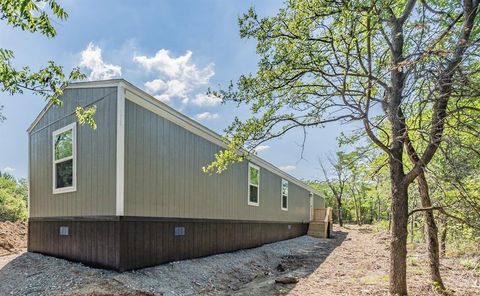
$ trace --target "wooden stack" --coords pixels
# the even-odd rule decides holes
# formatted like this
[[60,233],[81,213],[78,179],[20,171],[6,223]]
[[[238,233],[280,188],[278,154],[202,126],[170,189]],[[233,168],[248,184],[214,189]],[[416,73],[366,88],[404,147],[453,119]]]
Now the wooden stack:
[[313,221],[310,222],[308,231],[308,235],[319,238],[327,238],[331,237],[333,222],[332,212],[332,208],[320,208],[318,209],[314,209],[314,214]]

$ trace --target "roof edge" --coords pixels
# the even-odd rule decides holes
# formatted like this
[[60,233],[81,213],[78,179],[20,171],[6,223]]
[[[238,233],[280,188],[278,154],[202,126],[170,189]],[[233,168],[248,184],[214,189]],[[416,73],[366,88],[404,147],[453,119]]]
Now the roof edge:
[[[86,88],[97,87],[114,87],[118,86],[121,82],[127,82],[123,79],[112,79],[108,80],[86,81],[73,82],[67,85],[64,89]],[[50,100],[37,116],[27,129],[27,132],[30,133],[36,126],[53,104]]]
[[[181,120],[187,124],[196,128],[201,132],[206,134],[214,139],[223,143],[222,147],[226,149],[226,145],[221,135],[194,120],[162,102],[146,92],[126,80],[121,81],[128,91],[147,100],[157,107]],[[254,154],[249,154],[247,158],[248,159],[256,162],[263,167],[301,187],[323,198],[321,193],[304,182],[287,173],[276,166]],[[206,140],[211,141],[211,139],[204,137]]]

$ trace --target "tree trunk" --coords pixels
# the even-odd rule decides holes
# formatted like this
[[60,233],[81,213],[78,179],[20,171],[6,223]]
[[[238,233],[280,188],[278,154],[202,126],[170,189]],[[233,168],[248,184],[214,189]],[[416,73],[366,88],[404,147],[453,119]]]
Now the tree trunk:
[[410,218],[411,219],[410,226],[410,241],[411,245],[414,245],[414,224],[415,214],[412,214]]
[[362,204],[361,195],[358,200],[358,222],[360,226],[363,225],[364,219],[364,213],[362,211]]
[[355,192],[353,188],[352,187],[351,191],[354,202],[355,213],[356,223],[357,225],[361,225],[361,220],[360,222],[361,216],[360,218],[361,214],[360,215],[359,207],[357,197]]
[[364,216],[362,210],[362,198],[361,191],[357,198],[358,212],[358,225],[363,225],[364,220]]
[[392,219],[391,210],[388,214],[388,232],[391,233],[391,229]]
[[360,225],[359,216],[358,208],[357,203],[355,196],[354,194],[353,196],[354,200],[355,216],[356,224],[359,225]]
[[338,207],[337,211],[338,219],[340,227],[343,227],[342,209],[342,204],[341,199],[337,199],[337,209]]
[[377,218],[377,222],[381,221],[382,217],[381,210],[381,202],[379,196],[378,198],[378,194],[377,193],[378,209]]
[[371,204],[370,211],[370,215],[369,219],[368,224],[373,224],[373,221],[375,221],[375,205],[376,207],[375,203],[372,202]]
[[[414,245],[414,230],[415,214],[412,214],[410,218],[410,241],[411,245]],[[413,209],[415,209],[417,205],[417,201],[415,198],[413,201]]]
[[[424,219],[427,244],[427,248],[429,259],[429,263],[430,273],[431,279],[435,288],[443,292],[445,289],[440,273],[439,264],[440,266],[439,258],[439,254],[438,231],[432,210],[428,211],[424,211]],[[417,182],[419,187],[419,191],[421,202],[423,208],[431,207],[432,206],[429,194],[429,191],[427,181],[424,172],[421,172],[417,178]]]
[[404,179],[403,165],[401,161],[401,157],[402,149],[396,155],[390,156],[390,167],[392,204],[391,208],[392,216],[390,251],[390,280],[389,291],[391,295],[407,295],[406,268],[407,243],[408,227],[408,184],[405,184]]
[[441,242],[440,246],[441,250],[440,253],[443,258],[445,256],[446,248],[447,226],[448,227],[447,217],[445,215],[443,219],[443,224],[441,238]]

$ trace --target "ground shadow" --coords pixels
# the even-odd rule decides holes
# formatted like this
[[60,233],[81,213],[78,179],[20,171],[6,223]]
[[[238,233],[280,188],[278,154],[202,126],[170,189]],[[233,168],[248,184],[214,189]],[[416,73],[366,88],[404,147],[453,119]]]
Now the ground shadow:
[[230,291],[224,291],[218,295],[261,295],[265,296],[272,295],[282,295],[286,294],[291,290],[295,288],[296,284],[285,284],[277,283],[274,281],[289,278],[297,279],[306,278],[316,271],[334,250],[341,245],[349,233],[342,231],[332,231],[331,237],[327,239],[315,239],[316,241],[297,250],[294,250],[291,255],[281,256],[278,261],[272,260],[271,269],[264,277],[257,277],[252,282],[246,283],[237,290],[234,286]]

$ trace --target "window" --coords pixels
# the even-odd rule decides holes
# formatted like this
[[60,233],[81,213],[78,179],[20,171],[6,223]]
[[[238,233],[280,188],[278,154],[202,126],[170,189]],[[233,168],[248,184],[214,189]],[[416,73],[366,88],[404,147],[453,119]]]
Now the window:
[[288,185],[289,185],[288,181],[282,179],[281,194],[281,209],[287,211],[288,209]]
[[249,185],[248,200],[248,205],[257,206],[259,206],[259,189],[260,175],[260,171],[259,167],[253,164],[249,163],[248,168],[248,181]]
[[53,194],[60,193],[71,192],[76,190],[76,122],[53,132]]

